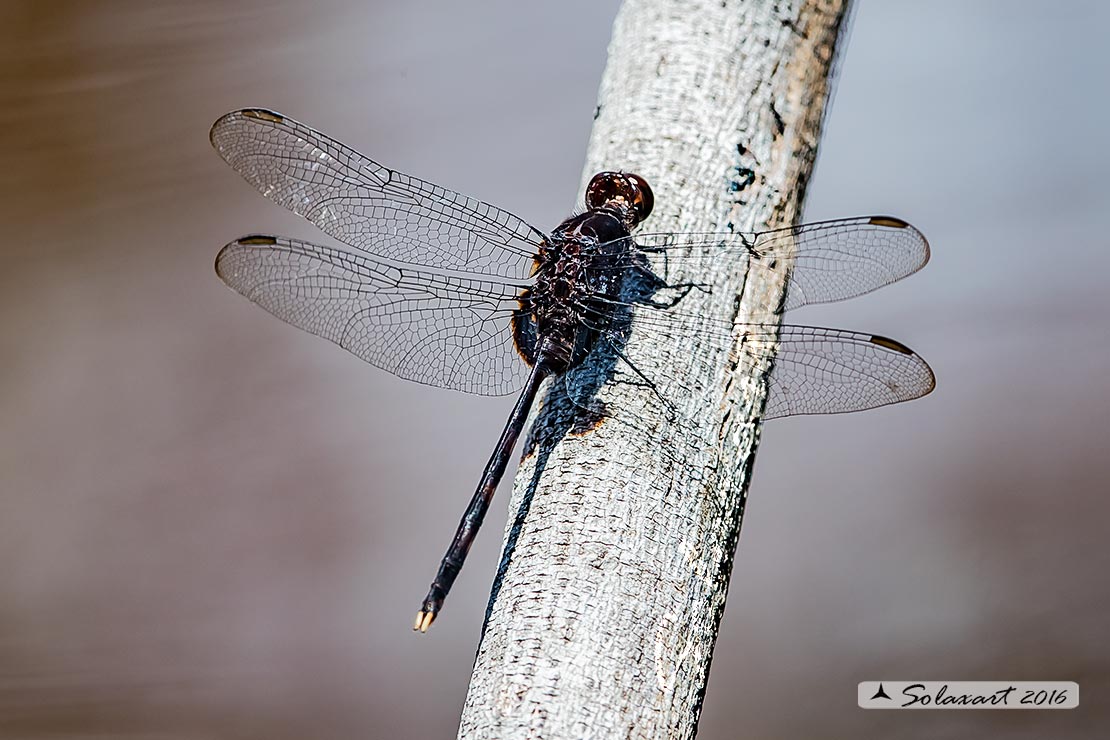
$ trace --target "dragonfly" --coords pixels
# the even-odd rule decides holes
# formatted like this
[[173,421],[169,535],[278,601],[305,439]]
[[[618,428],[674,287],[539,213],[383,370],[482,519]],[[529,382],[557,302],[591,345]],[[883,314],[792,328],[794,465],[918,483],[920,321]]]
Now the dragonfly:
[[209,138],[221,157],[265,197],[309,221],[340,244],[328,245],[282,236],[255,233],[230,242],[217,254],[216,272],[227,285],[282,320],[335,343],[369,363],[410,381],[487,396],[520,394],[415,619],[414,629],[425,633],[440,612],[480,528],[543,382],[549,378],[584,415],[637,422],[637,411],[595,402],[598,388],[590,358],[606,352],[616,359],[605,383],[625,382],[644,390],[644,407],[675,411],[673,393],[697,392],[678,383],[661,383],[626,352],[631,337],[644,344],[674,342],[677,336],[725,351],[739,337],[766,340],[774,359],[763,420],[797,414],[852,412],[921,397],[934,389],[934,374],[922,358],[897,340],[859,332],[780,324],[716,323],[687,307],[693,295],[713,292],[703,276],[723,259],[735,270],[787,270],[785,296],[778,311],[852,298],[900,280],[925,266],[930,246],[920,231],[898,217],[866,216],[746,233],[634,233],[653,211],[654,193],[643,176],[620,171],[599,172],[585,191],[585,209],[545,233],[515,215],[484,202],[391,169],[312,128],[271,110],[252,108],[227,113],[214,123]]

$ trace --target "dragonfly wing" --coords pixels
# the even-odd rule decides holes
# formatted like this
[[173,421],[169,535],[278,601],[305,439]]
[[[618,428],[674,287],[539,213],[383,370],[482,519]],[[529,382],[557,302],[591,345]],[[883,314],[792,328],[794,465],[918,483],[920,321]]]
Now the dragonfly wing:
[[[730,324],[690,313],[678,313],[635,304],[609,306],[615,315],[623,313],[628,317],[620,326],[604,328],[602,345],[595,350],[597,357],[567,374],[567,392],[573,403],[581,409],[616,417],[624,416],[636,425],[651,428],[640,416],[645,411],[670,417],[670,422],[683,424],[682,409],[699,408],[686,423],[693,423],[703,410],[699,405],[685,402],[692,396],[709,394],[705,403],[718,404],[709,386],[694,387],[686,378],[707,377],[727,364],[729,350],[742,340],[751,356],[773,362],[764,420],[800,414],[832,414],[864,410],[918,398],[930,392],[936,384],[931,368],[919,355],[895,340],[859,332],[803,326],[764,324]],[[636,388],[633,399],[616,402],[608,397],[613,387]]]
[[[930,255],[928,243],[920,231],[901,219],[885,216],[866,216],[820,222],[757,233],[710,233],[704,234],[666,233],[637,235],[633,239],[649,260],[653,271],[668,284],[698,283],[724,262],[736,270],[781,271],[791,268],[783,310],[814,304],[840,301],[866,294],[914,273],[926,264]],[[637,257],[631,251],[628,258],[631,265]]]
[[830,414],[860,411],[915,399],[930,393],[935,388],[935,376],[926,361],[900,342],[876,335],[834,329],[788,325],[780,327],[764,420],[800,414]]
[[213,126],[209,138],[221,157],[267,198],[312,222],[324,232],[353,247],[392,261],[514,279],[527,277],[533,269],[533,256],[543,241],[544,234],[512,214],[485,203],[388,168],[309,127],[277,113],[261,109],[245,109],[223,115]]
[[528,367],[515,350],[510,320],[518,308],[516,288],[498,281],[438,273],[385,263],[361,252],[274,236],[246,236],[225,246],[216,259],[216,272],[229,286],[284,321],[332,341],[371,364],[411,381],[483,395],[503,395],[520,389],[528,373]]
[[804,305],[840,301],[868,293],[902,279],[922,268],[930,257],[928,242],[920,231],[901,219],[883,216],[870,216],[816,223],[763,233],[757,238],[754,251],[760,265],[778,256],[793,257],[793,265],[784,308],[788,310]]

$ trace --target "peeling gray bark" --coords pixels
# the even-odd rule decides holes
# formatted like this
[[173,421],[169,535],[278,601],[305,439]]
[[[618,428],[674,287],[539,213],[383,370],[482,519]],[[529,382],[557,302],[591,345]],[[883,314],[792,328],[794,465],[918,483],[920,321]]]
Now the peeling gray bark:
[[[706,343],[679,331],[667,346],[638,344],[634,328],[625,351],[697,425],[675,424],[636,388],[603,387],[604,404],[638,407],[638,424],[604,422],[589,431],[574,428],[574,406],[558,402],[558,386],[536,414],[511,501],[506,545],[461,722],[459,738],[693,738],[726,594],[756,447],[773,347],[758,346],[739,329],[731,343]],[[616,20],[583,182],[601,169],[621,169],[645,176],[655,190],[655,211],[641,231],[756,231],[796,222],[813,164],[836,42],[848,0],[773,2],[627,0]],[[693,292],[681,305],[691,316],[738,322],[775,323],[787,274],[755,270],[749,280],[742,267],[721,260],[706,277],[713,290]]]

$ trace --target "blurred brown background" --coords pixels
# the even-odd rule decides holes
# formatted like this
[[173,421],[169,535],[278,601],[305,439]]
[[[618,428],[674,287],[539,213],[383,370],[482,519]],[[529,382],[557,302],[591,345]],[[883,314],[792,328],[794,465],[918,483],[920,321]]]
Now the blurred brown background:
[[[514,3],[10,2],[0,3],[0,342],[0,738],[453,738],[499,548],[506,496],[501,497],[443,617],[426,637],[409,633],[410,621],[513,400],[474,398],[402,382],[272,318],[221,286],[211,267],[217,249],[232,238],[256,230],[315,237],[312,228],[259,197],[210,151],[207,129],[222,112],[249,105],[272,106],[389,164],[511,209],[539,226],[552,226],[572,210],[615,2]],[[918,277],[856,302],[801,311],[792,320],[879,332],[906,341],[934,364],[940,387],[925,401],[847,417],[789,419],[767,427],[702,720],[701,738],[1091,738],[1107,736],[1110,671],[1107,429],[1110,425],[1106,210],[1110,201],[1105,3],[952,3],[864,2],[859,6],[807,209],[808,219],[888,212],[910,219],[931,238],[935,259]],[[876,679],[1078,680],[1082,706],[1072,712],[865,712],[854,707],[857,681]]]

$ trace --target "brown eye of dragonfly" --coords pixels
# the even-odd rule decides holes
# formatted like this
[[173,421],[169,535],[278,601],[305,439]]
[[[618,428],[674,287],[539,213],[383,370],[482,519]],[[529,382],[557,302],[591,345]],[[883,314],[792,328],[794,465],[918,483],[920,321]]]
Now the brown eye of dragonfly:
[[587,187],[585,199],[586,206],[591,211],[622,204],[630,208],[628,220],[630,228],[640,224],[650,213],[653,206],[653,194],[646,180],[636,174],[610,171],[603,171],[593,177]]

